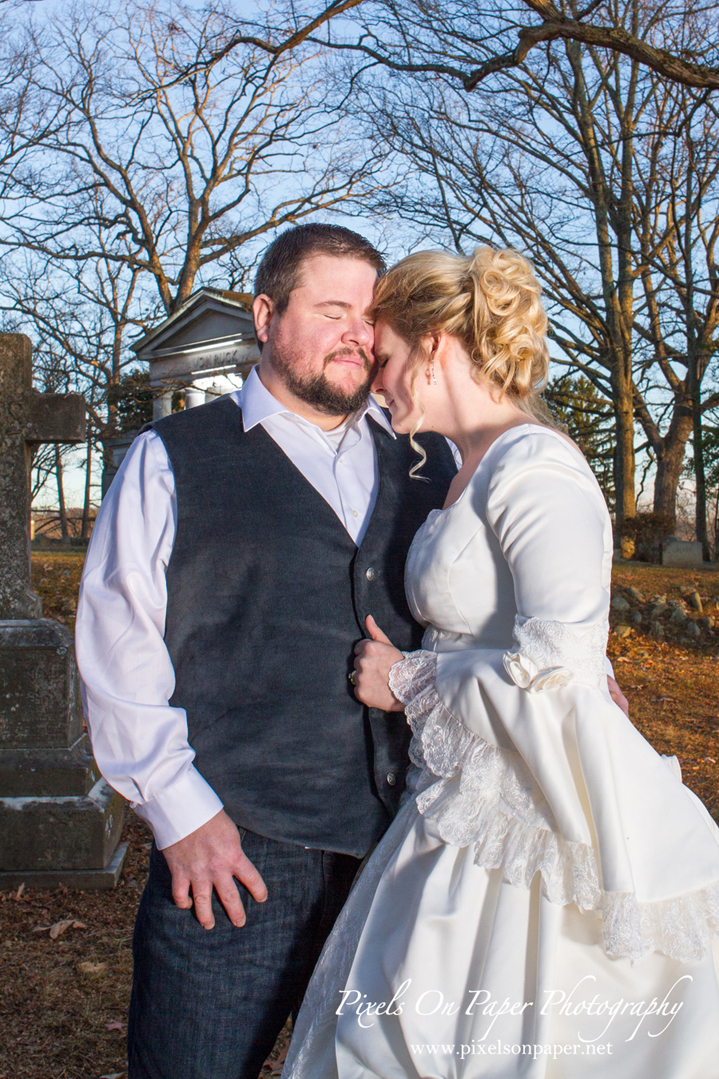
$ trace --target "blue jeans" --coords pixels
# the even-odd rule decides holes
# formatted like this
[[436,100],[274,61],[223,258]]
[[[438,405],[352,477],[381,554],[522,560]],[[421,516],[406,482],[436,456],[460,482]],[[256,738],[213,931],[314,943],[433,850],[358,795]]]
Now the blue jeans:
[[352,857],[271,840],[240,829],[243,848],[267,884],[268,900],[258,905],[237,882],[247,918],[244,928],[233,927],[217,897],[213,894],[214,929],[202,929],[192,910],[179,910],[172,901],[170,872],[163,855],[152,846],[150,874],[139,908],[134,937],[134,974],[128,1029],[129,1079],[256,1079],[290,1013],[295,1015],[321,948],[347,896],[360,862]]

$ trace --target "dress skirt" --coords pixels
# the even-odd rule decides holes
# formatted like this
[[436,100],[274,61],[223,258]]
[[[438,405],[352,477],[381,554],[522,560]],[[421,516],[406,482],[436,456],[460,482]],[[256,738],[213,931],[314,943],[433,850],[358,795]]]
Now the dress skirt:
[[603,949],[601,920],[582,913],[575,904],[559,905],[542,896],[538,874],[529,890],[503,881],[501,869],[485,869],[473,863],[472,848],[447,845],[411,801],[402,811],[364,871],[323,954],[295,1031],[285,1079],[594,1079],[717,1079],[719,1075],[719,947],[697,963],[685,964],[655,952],[636,965],[626,958],[610,958]]

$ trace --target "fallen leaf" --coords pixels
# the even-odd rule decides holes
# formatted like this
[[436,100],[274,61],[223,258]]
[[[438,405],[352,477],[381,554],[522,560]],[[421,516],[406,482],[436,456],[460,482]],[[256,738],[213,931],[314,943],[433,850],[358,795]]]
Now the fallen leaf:
[[20,901],[25,889],[25,884],[23,881],[18,888],[16,893],[12,896],[15,901]]
[[83,973],[88,974],[92,974],[99,973],[107,969],[107,964],[103,962],[94,962],[86,961],[78,964],[78,970]]
[[98,1078],[100,1079],[123,1079],[125,1073],[108,1073]]
[[105,1024],[107,1031],[116,1030],[122,1032],[125,1030],[125,1023],[115,1020],[111,1020]]
[[277,1059],[272,1062],[272,1069],[270,1073],[271,1077],[281,1076],[285,1060],[289,1049],[289,1045],[287,1045],[281,1051]]
[[61,920],[55,923],[50,927],[37,927],[33,932],[40,932],[49,929],[49,933],[50,939],[55,940],[70,927],[86,929],[85,923],[70,918]]
[[50,939],[55,940],[73,924],[74,919],[64,919],[57,922],[50,927],[49,933]]

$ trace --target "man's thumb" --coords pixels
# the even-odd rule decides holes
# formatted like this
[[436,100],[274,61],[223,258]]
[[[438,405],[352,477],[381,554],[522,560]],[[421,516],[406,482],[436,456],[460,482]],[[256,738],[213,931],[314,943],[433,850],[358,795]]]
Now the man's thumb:
[[372,640],[391,645],[392,642],[389,639],[379,627],[372,616],[368,615],[366,619],[366,628]]

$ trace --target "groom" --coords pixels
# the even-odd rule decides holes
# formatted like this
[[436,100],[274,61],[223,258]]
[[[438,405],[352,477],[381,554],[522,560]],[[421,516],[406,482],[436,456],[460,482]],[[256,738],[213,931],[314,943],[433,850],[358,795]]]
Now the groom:
[[282,233],[267,250],[257,274],[253,309],[262,359],[239,392],[152,424],[135,440],[102,506],[87,558],[79,607],[77,643],[87,717],[100,769],[153,827],[156,842],[134,936],[135,968],[129,1027],[129,1079],[255,1079],[288,1015],[298,1007],[314,963],[346,896],[361,859],[384,832],[398,806],[407,766],[408,729],[402,715],[363,708],[349,683],[354,648],[370,612],[399,648],[418,648],[422,633],[407,610],[402,573],[411,538],[431,509],[441,506],[456,466],[446,442],[434,434],[419,436],[428,454],[421,481],[408,478],[416,454],[368,394],[375,369],[372,328],[366,316],[383,259],[367,241],[349,230],[329,225],[304,225]]

